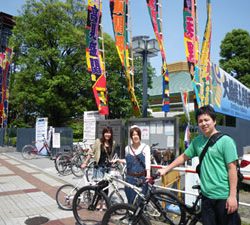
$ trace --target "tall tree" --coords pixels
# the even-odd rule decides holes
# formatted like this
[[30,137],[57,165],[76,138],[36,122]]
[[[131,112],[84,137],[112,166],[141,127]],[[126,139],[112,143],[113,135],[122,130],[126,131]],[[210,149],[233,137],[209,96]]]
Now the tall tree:
[[92,104],[91,97],[92,93],[88,91],[89,83],[87,79],[84,52],[85,54],[85,43],[84,32],[86,16],[86,11],[84,5],[75,0],[68,0],[64,2],[56,0],[44,0],[38,1],[32,0],[28,0],[24,6],[22,14],[16,18],[16,23],[11,41],[14,46],[15,56],[14,61],[17,68],[12,77],[10,104],[10,114],[13,120],[17,122],[23,121],[23,123],[33,125],[34,121],[37,116],[44,116],[49,117],[50,125],[57,126],[62,125],[70,118],[78,116]]
[[221,56],[220,63],[220,67],[222,68],[229,73],[233,74],[235,77],[248,87],[250,87],[250,36],[248,32],[248,31],[240,29],[235,29],[231,32],[227,33],[225,37],[221,43],[220,50],[221,48],[220,55]]

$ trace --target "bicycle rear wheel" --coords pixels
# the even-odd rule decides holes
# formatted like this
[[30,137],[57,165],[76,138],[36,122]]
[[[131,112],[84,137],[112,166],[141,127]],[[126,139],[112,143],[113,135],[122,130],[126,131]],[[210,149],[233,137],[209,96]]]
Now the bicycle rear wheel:
[[177,197],[171,193],[167,192],[163,190],[157,190],[150,199],[149,203],[145,207],[145,213],[150,219],[153,225],[154,224],[160,225],[167,224],[176,225],[181,224],[185,221],[186,213],[183,205]]
[[31,159],[36,158],[36,157],[38,153],[38,152],[35,146],[31,145],[25,145],[22,149],[22,155],[24,159]]
[[56,193],[56,201],[59,207],[60,208],[64,210],[72,210],[73,206],[72,205],[74,196],[78,190],[74,185],[70,184],[65,184],[58,189]]
[[67,175],[70,174],[71,170],[71,159],[70,155],[66,154],[62,154],[58,156],[55,161],[55,167],[59,174],[63,175]]
[[151,225],[151,223],[148,218],[141,214],[137,216],[135,215],[136,213],[136,207],[133,206],[128,204],[122,203],[121,203],[110,207],[106,212],[103,217],[102,223],[100,224],[105,225],[113,225],[117,224],[122,225]]
[[74,176],[78,177],[82,177],[84,174],[83,169],[81,169],[81,165],[84,160],[85,156],[84,158],[84,155],[78,154],[76,155],[72,158],[71,165],[71,171]]
[[[101,221],[104,214],[104,210],[109,207],[109,203],[107,195],[102,191],[101,190],[100,191],[98,186],[89,185],[82,188],[75,194],[73,201],[73,213],[76,220],[79,224],[87,224],[85,225],[98,223]],[[99,213],[96,213],[98,209]]]
[[123,188],[118,188],[118,189],[111,192],[109,196],[110,205],[112,206],[112,205],[120,203],[127,203],[127,198],[125,193],[125,189]]
[[86,168],[86,178],[88,182],[93,183],[97,178],[97,166],[95,161],[91,161],[93,162],[90,162]]

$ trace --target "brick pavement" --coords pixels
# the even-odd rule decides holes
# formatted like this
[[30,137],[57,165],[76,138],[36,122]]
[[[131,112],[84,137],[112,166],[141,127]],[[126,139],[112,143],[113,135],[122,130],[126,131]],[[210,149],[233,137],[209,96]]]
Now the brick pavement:
[[[49,219],[49,221],[45,223],[36,222],[28,223],[30,225],[37,225],[41,224],[52,225],[75,225],[76,223],[72,211],[67,211],[59,209],[55,200],[56,190],[62,185],[71,181],[72,184],[78,182],[71,177],[59,177],[56,173],[55,169],[50,167],[51,168],[42,169],[31,164],[30,164],[28,160],[21,160],[5,153],[0,153],[0,225],[21,225],[26,224],[28,218],[31,220],[37,217],[44,217]],[[100,218],[100,214],[95,212],[96,214],[95,218]]]

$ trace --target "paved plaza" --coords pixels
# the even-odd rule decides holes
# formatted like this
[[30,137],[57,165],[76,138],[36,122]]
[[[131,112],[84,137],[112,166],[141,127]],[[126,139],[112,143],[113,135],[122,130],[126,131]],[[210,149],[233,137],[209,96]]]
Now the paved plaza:
[[[26,224],[31,225],[37,225],[41,224],[52,225],[76,225],[72,211],[66,211],[59,209],[55,200],[55,195],[58,187],[66,183],[75,183],[79,181],[71,175],[63,177],[58,175],[54,167],[54,162],[49,160],[48,158],[42,158],[31,160],[23,160],[20,153],[14,152],[10,153],[1,153],[0,158],[0,225],[22,225]],[[42,219],[49,220],[45,223],[41,223]]]
[[[24,160],[19,152],[9,152],[5,153],[0,153],[0,225],[38,225],[42,224],[51,225],[77,225],[73,216],[73,212],[59,209],[56,202],[55,197],[57,189],[62,185],[67,183],[76,184],[80,182],[84,185],[84,181],[71,175],[66,176],[62,176],[58,174],[54,166],[54,161],[41,157],[37,159],[28,160]],[[249,207],[240,206],[240,213],[244,224],[250,224],[249,215]],[[240,201],[249,203],[249,192],[241,192],[240,197]],[[100,224],[100,217],[98,212],[96,212],[96,223],[92,223],[95,225]],[[48,222],[42,222],[44,218]]]

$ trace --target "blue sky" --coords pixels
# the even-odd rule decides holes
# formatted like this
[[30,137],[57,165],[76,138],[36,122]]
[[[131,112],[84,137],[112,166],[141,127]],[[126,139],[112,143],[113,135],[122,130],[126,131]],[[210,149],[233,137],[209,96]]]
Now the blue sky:
[[[240,28],[250,32],[250,16],[249,12],[250,6],[250,0],[211,0],[212,6],[212,30],[211,61],[217,64],[219,63],[220,56],[219,55],[221,42],[224,38],[227,32],[231,32],[234,29]],[[184,61],[186,60],[184,48],[183,35],[183,16],[182,12],[183,4],[183,0],[162,0],[163,24],[163,32],[167,59],[167,63],[171,63],[179,61]],[[133,36],[142,35],[147,35],[154,39],[154,35],[146,4],[146,0],[131,0],[131,22],[132,34]],[[22,5],[25,3],[25,0],[0,0],[0,11],[14,15],[19,15],[18,10],[21,10]],[[206,20],[206,0],[197,0],[197,8],[199,28],[200,47],[203,36]],[[109,0],[103,0],[103,21],[104,31],[113,36],[112,25],[109,10]],[[161,57],[160,56],[152,58],[150,60],[152,64],[157,70],[159,73],[161,65]]]

